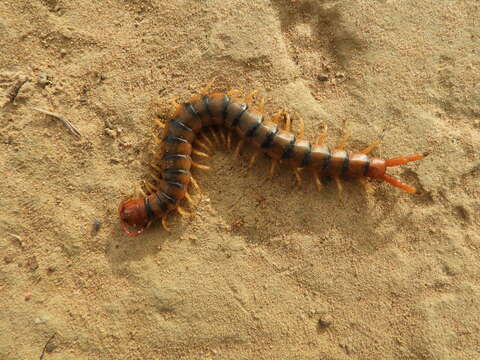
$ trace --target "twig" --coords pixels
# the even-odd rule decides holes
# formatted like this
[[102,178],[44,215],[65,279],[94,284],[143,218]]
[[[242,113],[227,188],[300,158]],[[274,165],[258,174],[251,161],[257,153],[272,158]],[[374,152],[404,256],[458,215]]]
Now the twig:
[[38,360],[43,360],[44,355],[47,347],[48,345],[53,339],[55,336],[55,332],[48,340],[44,346],[43,350],[40,356],[40,359]]
[[8,97],[8,101],[4,105],[5,107],[8,103],[12,103],[13,104],[21,88],[29,79],[27,77],[17,80],[10,90],[7,96]]
[[66,127],[70,130],[70,132],[79,138],[81,137],[81,135],[77,128],[71,123],[62,116],[62,115],[52,112],[38,108],[33,107],[33,109],[40,112],[53,117],[63,122]]

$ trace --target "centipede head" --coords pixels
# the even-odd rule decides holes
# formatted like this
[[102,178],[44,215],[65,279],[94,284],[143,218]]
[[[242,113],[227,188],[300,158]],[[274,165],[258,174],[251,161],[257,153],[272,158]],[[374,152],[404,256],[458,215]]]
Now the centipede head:
[[137,198],[127,197],[121,201],[118,210],[119,215],[120,219],[120,222],[123,232],[129,236],[137,236],[143,233],[150,223],[150,221],[147,213],[145,207],[144,198]]

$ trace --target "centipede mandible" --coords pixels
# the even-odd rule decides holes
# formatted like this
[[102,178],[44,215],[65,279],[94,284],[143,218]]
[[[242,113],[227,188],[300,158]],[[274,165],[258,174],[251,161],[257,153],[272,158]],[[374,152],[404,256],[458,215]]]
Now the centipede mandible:
[[169,214],[176,212],[184,216],[191,214],[181,206],[183,201],[194,204],[188,189],[195,188],[199,191],[200,187],[191,172],[193,168],[209,169],[196,158],[208,158],[216,146],[222,144],[228,149],[234,148],[234,154],[238,156],[246,144],[252,146],[254,151],[248,163],[248,168],[252,167],[259,155],[263,154],[272,160],[268,176],[273,177],[280,163],[288,165],[293,171],[296,182],[300,185],[303,173],[307,173],[311,176],[318,192],[322,189],[321,177],[330,177],[334,180],[340,193],[344,190],[340,179],[346,177],[356,179],[367,188],[369,179],[386,182],[410,194],[418,193],[415,188],[402,182],[387,173],[387,169],[423,159],[429,153],[415,154],[386,159],[369,156],[370,152],[381,144],[378,140],[359,152],[345,150],[349,133],[345,133],[333,149],[326,145],[327,129],[326,126],[313,143],[305,139],[303,119],[299,118],[300,124],[298,134],[291,132],[292,116],[286,111],[277,112],[269,119],[264,114],[264,102],[252,110],[251,102],[254,93],[242,97],[237,90],[224,93],[215,92],[210,94],[207,89],[184,103],[175,105],[175,110],[166,122],[156,121],[161,130],[155,140],[159,150],[154,152],[153,172],[154,183],[144,181],[144,190],[142,196],[124,198],[118,208],[121,227],[126,235],[137,236],[143,233],[155,219],[160,219],[164,230],[170,231],[166,221]]

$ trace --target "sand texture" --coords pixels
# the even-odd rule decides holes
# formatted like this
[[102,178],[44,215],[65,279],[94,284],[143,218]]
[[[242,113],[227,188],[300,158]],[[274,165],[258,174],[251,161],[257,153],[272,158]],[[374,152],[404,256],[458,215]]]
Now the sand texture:
[[[103,0],[1,0],[0,5],[0,345],[0,360],[39,359],[49,360],[138,359],[480,359],[480,5],[479,1],[397,0],[369,1],[269,0]],[[133,193],[143,179],[148,179],[147,154],[152,142],[153,119],[174,97],[183,102],[215,78],[214,90],[256,90],[266,98],[266,114],[284,108],[303,117],[308,138],[313,140],[327,123],[332,147],[338,141],[344,122],[352,134],[347,148],[359,150],[380,138],[383,144],[373,154],[385,158],[431,151],[427,159],[390,170],[393,174],[423,192],[413,196],[385,184],[373,183],[370,195],[354,182],[344,182],[344,200],[340,200],[334,182],[328,180],[319,194],[308,177],[296,188],[291,170],[284,165],[273,180],[266,180],[270,162],[264,157],[247,173],[248,148],[239,160],[220,148],[208,162],[213,171],[195,173],[204,195],[197,195],[196,217],[170,219],[171,234],[154,225],[140,238],[125,237],[118,224],[117,207],[122,198]],[[82,135],[77,139],[59,120],[39,112],[34,107],[62,114]],[[97,233],[92,228],[95,220],[101,225]]]

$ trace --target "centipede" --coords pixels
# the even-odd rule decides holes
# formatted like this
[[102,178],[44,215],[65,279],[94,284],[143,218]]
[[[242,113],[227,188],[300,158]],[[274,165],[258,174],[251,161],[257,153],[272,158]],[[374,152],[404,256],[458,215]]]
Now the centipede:
[[303,120],[299,117],[299,129],[296,134],[292,132],[292,117],[286,110],[280,111],[268,117],[264,114],[264,101],[254,108],[251,103],[255,92],[242,97],[238,90],[223,93],[219,92],[209,92],[207,88],[184,103],[175,103],[174,110],[166,121],[155,120],[160,130],[154,139],[159,148],[153,155],[154,182],[143,181],[145,190],[140,196],[128,196],[119,203],[118,211],[122,231],[129,236],[137,236],[143,233],[155,219],[159,219],[164,229],[170,231],[167,222],[167,217],[176,211],[183,216],[192,215],[182,205],[184,200],[191,204],[195,203],[189,191],[192,187],[200,191],[198,183],[192,175],[193,168],[209,169],[195,157],[208,158],[216,146],[223,143],[228,150],[234,148],[234,154],[238,156],[246,144],[253,146],[253,152],[247,166],[251,169],[259,155],[263,154],[272,160],[268,176],[273,177],[279,164],[287,164],[294,172],[296,183],[301,183],[303,173],[309,173],[318,191],[322,190],[322,178],[327,177],[334,179],[339,192],[343,191],[341,179],[346,177],[356,179],[368,190],[369,179],[385,182],[410,194],[418,194],[417,189],[388,174],[387,169],[420,160],[427,156],[427,152],[385,159],[368,155],[382,143],[377,140],[359,152],[350,151],[345,149],[349,135],[348,131],[343,135],[337,145],[332,148],[326,144],[328,130],[326,125],[312,143],[305,138]]

